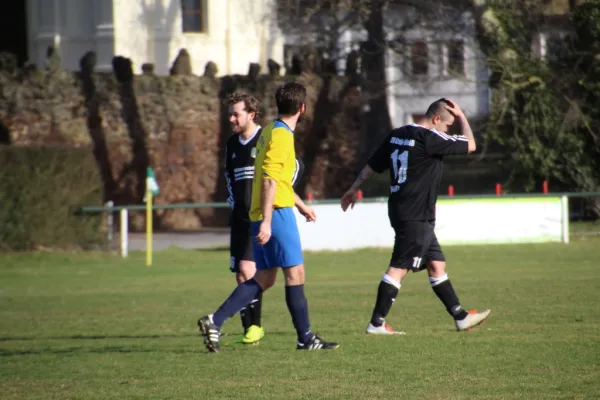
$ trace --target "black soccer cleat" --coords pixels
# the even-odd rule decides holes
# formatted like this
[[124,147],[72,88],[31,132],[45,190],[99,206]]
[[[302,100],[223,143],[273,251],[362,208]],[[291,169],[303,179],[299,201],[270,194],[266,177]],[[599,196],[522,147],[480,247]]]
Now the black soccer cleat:
[[301,343],[297,343],[297,350],[329,350],[336,349],[340,346],[338,343],[330,342],[325,342],[315,334],[312,339],[306,344]]
[[204,338],[204,342],[205,346],[209,352],[220,352],[219,340],[221,333],[218,327],[213,323],[212,319],[212,315],[202,317],[198,321],[198,327]]

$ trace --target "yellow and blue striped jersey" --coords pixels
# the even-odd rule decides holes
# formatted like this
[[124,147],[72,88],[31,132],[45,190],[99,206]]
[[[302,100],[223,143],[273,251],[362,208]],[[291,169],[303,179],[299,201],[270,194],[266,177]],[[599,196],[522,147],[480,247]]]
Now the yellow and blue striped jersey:
[[256,222],[262,220],[261,197],[263,179],[272,179],[277,183],[274,204],[274,208],[294,207],[295,203],[295,196],[293,186],[293,180],[297,169],[294,144],[294,133],[285,123],[277,119],[262,129],[261,135],[256,146],[257,151],[255,162],[251,204],[249,215],[251,221]]

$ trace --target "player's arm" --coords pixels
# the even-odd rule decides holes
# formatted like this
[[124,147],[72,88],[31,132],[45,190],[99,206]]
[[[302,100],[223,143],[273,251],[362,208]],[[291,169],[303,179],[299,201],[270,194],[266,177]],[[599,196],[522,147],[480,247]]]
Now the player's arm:
[[342,197],[341,202],[342,210],[345,211],[350,207],[353,208],[358,198],[358,190],[364,181],[366,181],[374,172],[371,166],[367,165],[360,172],[355,180],[352,185]]
[[353,183],[341,199],[341,205],[344,212],[350,207],[353,208],[358,196],[357,193],[362,184],[372,176],[374,172],[380,173],[385,171],[389,166],[388,144],[390,140],[390,136],[389,135],[375,152],[369,159],[366,166],[362,169]]
[[297,157],[296,156],[294,174],[292,180],[292,185],[294,189],[296,189],[304,174],[305,168],[305,166],[301,158]]
[[263,172],[261,190],[261,208],[263,219],[259,232],[258,237],[259,244],[264,244],[269,240],[271,233],[271,225],[273,210],[273,206],[277,187],[277,183],[281,181],[283,172],[283,167],[287,159],[290,152],[290,146],[293,146],[293,138],[292,134],[282,129],[273,129],[271,139],[267,146],[262,168]]
[[[316,214],[313,208],[305,204],[298,194],[294,191],[295,197],[295,205],[301,215],[305,217],[307,222],[312,222],[316,221]],[[295,168],[294,173],[292,179],[292,185],[295,191],[298,185],[304,174],[305,166],[301,158],[296,157],[295,164]]]
[[468,153],[474,152],[476,149],[476,144],[472,130],[468,121],[462,110],[457,103],[451,100],[446,99],[446,102],[450,103],[450,106],[445,107],[449,112],[453,114],[455,118],[459,123],[461,132],[461,136],[467,138],[468,144]]
[[461,155],[469,153],[469,142],[467,137],[462,135],[450,135],[442,132],[434,131],[423,132],[423,139],[427,154],[432,155]]
[[468,141],[468,153],[472,153],[472,152],[476,151],[476,144],[472,130],[470,125],[465,115],[461,113],[461,116],[455,117],[458,119],[460,126],[462,136],[466,137]]
[[228,196],[227,201],[229,204],[232,209],[234,206],[234,200],[232,180],[231,181],[232,176],[230,170],[231,169],[229,157],[227,144],[226,143],[225,150],[225,168],[224,166],[226,184],[228,191]]
[[460,127],[461,135],[450,135],[438,132],[434,135],[426,135],[425,141],[426,149],[429,154],[443,155],[462,154],[467,154],[476,151],[476,144],[472,130],[468,121],[462,110],[456,102],[446,99],[449,104],[445,106],[446,110],[453,114]]
[[274,198],[276,193],[277,183],[276,181],[268,177],[263,176],[261,195],[261,209],[263,217],[263,221],[271,222],[272,218]]
[[297,193],[295,193],[295,205],[298,210],[300,214],[306,218],[306,222],[315,222],[316,220],[316,213],[313,208],[305,204],[302,199],[301,199]]
[[351,186],[348,191],[357,192],[360,188],[362,184],[372,176],[374,172],[373,168],[369,165],[367,164],[360,172]]

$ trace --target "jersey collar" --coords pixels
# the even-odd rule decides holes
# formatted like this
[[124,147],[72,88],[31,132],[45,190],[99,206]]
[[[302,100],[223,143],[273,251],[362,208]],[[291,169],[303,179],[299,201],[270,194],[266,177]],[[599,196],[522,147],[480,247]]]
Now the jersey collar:
[[409,126],[417,127],[425,129],[433,132],[439,134],[443,134],[435,129],[431,128],[427,128],[421,125],[413,123],[410,123]]
[[239,142],[243,145],[245,145],[251,141],[257,134],[261,129],[261,126],[259,125],[256,130],[251,137],[246,140],[243,140],[241,134],[239,137]]
[[274,122],[279,122],[284,125],[285,125],[286,128],[293,134],[295,134],[295,132],[290,128],[288,124],[287,124],[279,118],[275,118]]

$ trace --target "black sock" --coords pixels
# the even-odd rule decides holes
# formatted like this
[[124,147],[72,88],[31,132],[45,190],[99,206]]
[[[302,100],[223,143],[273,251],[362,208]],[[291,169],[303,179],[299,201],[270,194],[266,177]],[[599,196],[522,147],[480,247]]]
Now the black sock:
[[[399,291],[400,284],[387,276],[385,274],[383,279],[379,284],[376,302],[372,315],[371,322],[372,325],[378,327],[384,323],[385,319],[391,308]],[[393,284],[389,282],[395,282]]]
[[469,314],[460,304],[459,300],[449,279],[448,279],[446,274],[444,277],[438,278],[430,278],[430,283],[431,281],[433,291],[442,302],[446,308],[447,312],[456,320],[464,319]]
[[293,324],[297,332],[298,342],[305,344],[312,339],[313,335],[311,331],[309,317],[307,300],[303,292],[304,285],[297,285],[293,286],[286,286],[285,291],[286,303],[292,319]]
[[244,331],[244,335],[248,329],[252,324],[251,318],[252,316],[251,309],[250,311],[249,306],[243,308],[240,312],[240,316],[242,324]]
[[261,326],[262,302],[262,290],[253,300],[248,306],[250,318],[251,325]]

